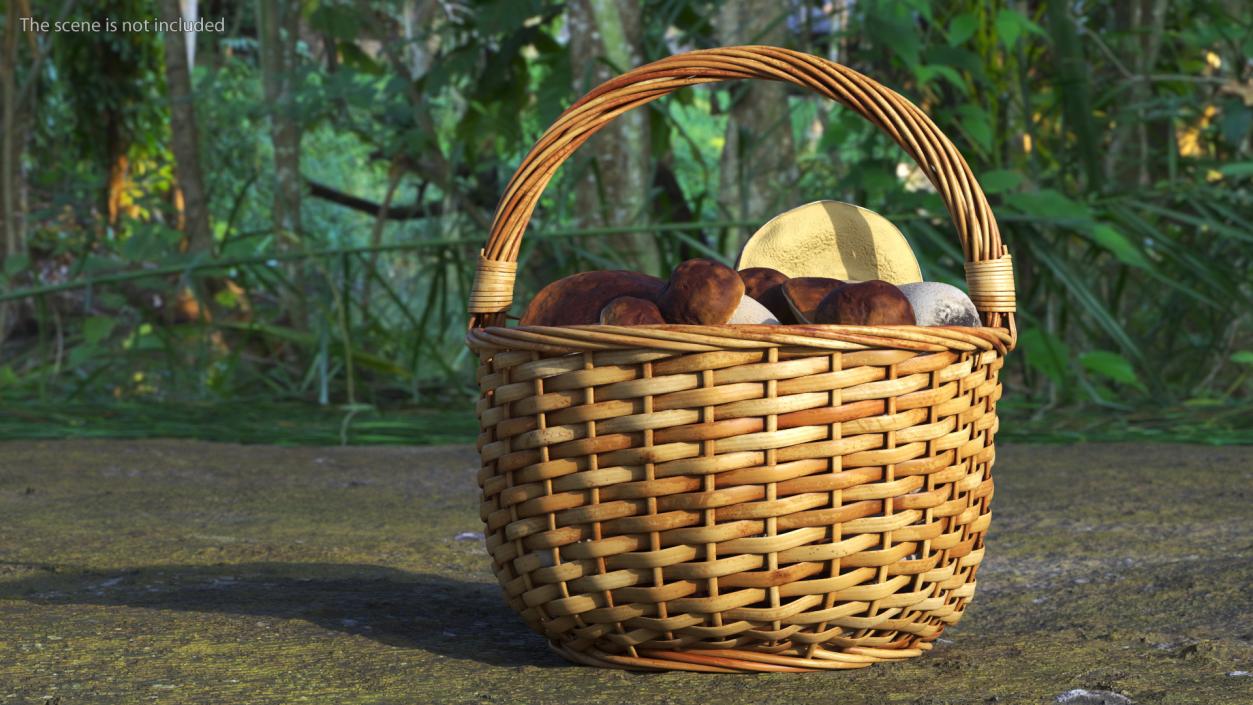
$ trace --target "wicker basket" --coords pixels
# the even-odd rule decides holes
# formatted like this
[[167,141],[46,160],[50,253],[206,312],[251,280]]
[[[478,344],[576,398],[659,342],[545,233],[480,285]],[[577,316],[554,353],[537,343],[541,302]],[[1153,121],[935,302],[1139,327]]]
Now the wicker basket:
[[[779,48],[747,46],[684,53],[638,68],[595,88],[558,118],[528,154],[506,188],[476,273],[467,343],[480,356],[481,496],[487,548],[509,604],[560,653],[575,662],[608,667],[726,672],[846,669],[918,655],[961,615],[973,595],[990,513],[999,371],[1015,337],[1011,263],[984,195],[956,148],[914,104],[865,76],[825,59]],[[541,192],[561,163],[597,130],[622,113],[684,86],[746,77],[803,85],[850,108],[886,132],[921,166],[947,204],[965,253],[968,286],[986,327],[726,326],[637,326],[505,327],[521,237]]]

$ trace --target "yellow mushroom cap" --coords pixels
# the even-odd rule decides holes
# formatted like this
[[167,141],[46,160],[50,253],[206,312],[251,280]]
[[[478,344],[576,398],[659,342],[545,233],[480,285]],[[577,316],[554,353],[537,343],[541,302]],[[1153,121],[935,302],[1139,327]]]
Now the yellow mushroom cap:
[[746,243],[742,250],[737,268],[766,267],[775,269],[791,277],[823,277],[855,281],[882,280],[896,285],[922,281],[921,271],[913,252],[903,234],[886,218],[870,210],[839,201],[823,200],[800,206],[776,216],[760,228]]

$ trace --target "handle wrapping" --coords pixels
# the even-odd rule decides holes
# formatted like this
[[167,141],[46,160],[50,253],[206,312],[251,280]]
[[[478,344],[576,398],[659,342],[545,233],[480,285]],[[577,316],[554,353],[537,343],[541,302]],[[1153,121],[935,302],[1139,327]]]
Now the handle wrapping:
[[683,87],[726,80],[751,78],[786,82],[808,88],[853,110],[891,137],[918,164],[943,199],[962,246],[971,298],[988,326],[1006,328],[1014,335],[1014,289],[1011,261],[986,198],[965,160],[929,117],[907,99],[858,72],[824,58],[773,46],[741,46],[695,51],[668,57],[632,70],[599,85],[562,113],[524,158],[505,189],[493,220],[490,235],[479,261],[470,298],[471,328],[500,325],[511,302],[517,258],[524,232],[543,190],[560,165],[596,132],[619,115]]

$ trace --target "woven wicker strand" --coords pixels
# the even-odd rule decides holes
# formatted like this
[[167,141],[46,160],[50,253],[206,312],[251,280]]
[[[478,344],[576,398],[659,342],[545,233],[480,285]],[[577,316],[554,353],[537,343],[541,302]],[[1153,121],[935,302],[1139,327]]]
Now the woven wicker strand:
[[[962,613],[973,595],[990,513],[1000,368],[1015,339],[1013,269],[987,201],[960,154],[925,115],[903,97],[844,66],[786,49],[752,46],[691,52],[642,66],[597,87],[564,112],[529,152],[506,187],[476,271],[467,344],[479,355],[480,483],[486,546],[509,605],[559,653],[576,663],[615,668],[717,672],[786,672],[857,668],[919,655]],[[504,327],[523,232],[547,182],[570,154],[614,117],[684,86],[741,78],[787,81],[837,100],[883,130],[920,164],[946,203],[967,260],[967,281],[985,327],[847,326],[631,326]]]

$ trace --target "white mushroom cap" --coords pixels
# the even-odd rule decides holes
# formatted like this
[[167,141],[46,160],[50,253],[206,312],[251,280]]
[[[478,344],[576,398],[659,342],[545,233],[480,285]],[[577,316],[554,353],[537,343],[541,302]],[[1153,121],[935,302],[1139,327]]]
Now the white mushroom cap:
[[909,300],[914,310],[917,326],[981,326],[982,324],[977,310],[970,298],[960,288],[941,282],[918,282],[899,286],[900,289]]
[[729,320],[729,324],[779,324],[778,320],[770,310],[754,299],[745,295]]

